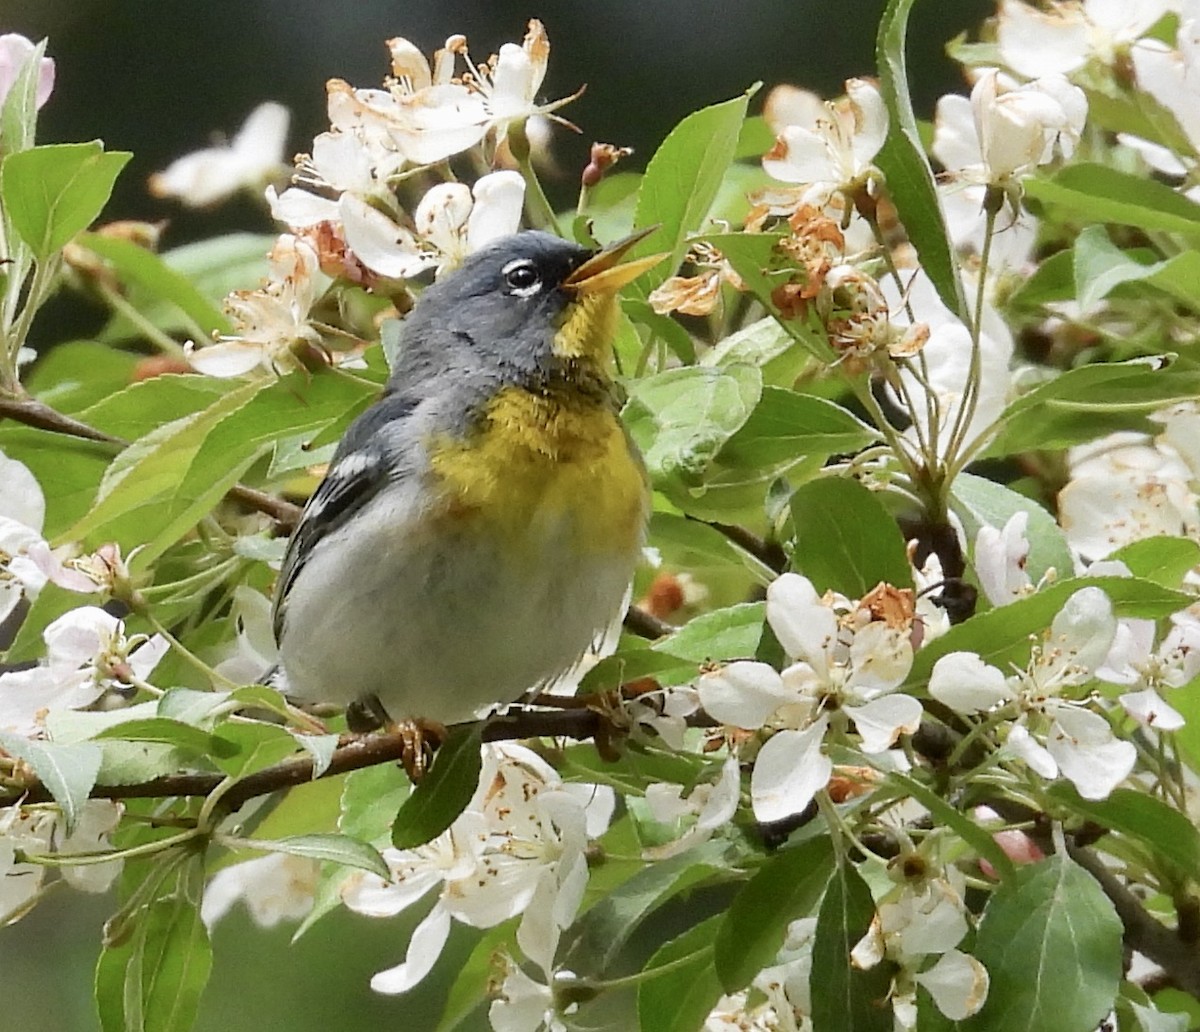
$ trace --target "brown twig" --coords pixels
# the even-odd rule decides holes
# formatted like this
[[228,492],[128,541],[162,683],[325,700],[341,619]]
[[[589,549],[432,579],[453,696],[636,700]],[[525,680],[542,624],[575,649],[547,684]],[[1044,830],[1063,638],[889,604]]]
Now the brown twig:
[[1175,987],[1194,996],[1200,997],[1200,953],[1195,944],[1185,943],[1178,933],[1153,918],[1138,899],[1105,864],[1095,852],[1087,848],[1068,846],[1069,856],[1094,877],[1114,907],[1124,927],[1125,942],[1160,967]]
[[655,640],[665,637],[678,629],[673,625],[661,620],[649,612],[631,603],[623,620],[623,626],[631,633],[649,640]]
[[777,543],[765,540],[742,526],[713,522],[707,524],[727,538],[734,545],[753,556],[766,566],[779,574],[787,569],[787,556],[782,547]]
[[[130,442],[71,417],[58,412],[37,399],[29,398],[17,398],[0,394],[0,419],[8,418],[35,428],[112,446],[116,451],[127,447]],[[242,484],[235,484],[227,493],[227,497],[249,508],[269,516],[280,524],[281,529],[289,531],[296,525],[302,510],[299,506],[285,500]]]
[[[494,741],[544,737],[583,739],[594,737],[600,730],[605,717],[585,707],[567,710],[545,711],[522,709],[489,719],[483,731],[483,741]],[[364,736],[344,736],[322,778],[330,777],[383,763],[400,761],[411,748],[411,737],[403,732],[378,732]],[[139,783],[120,785],[96,785],[90,794],[91,798],[117,800],[139,798],[198,797],[209,795],[225,778],[218,773],[186,773],[166,776]],[[223,803],[233,810],[250,799],[313,781],[313,759],[305,757],[285,761],[241,779],[223,798]],[[42,783],[34,781],[25,785],[20,793],[0,790],[0,805],[51,802],[53,797]]]

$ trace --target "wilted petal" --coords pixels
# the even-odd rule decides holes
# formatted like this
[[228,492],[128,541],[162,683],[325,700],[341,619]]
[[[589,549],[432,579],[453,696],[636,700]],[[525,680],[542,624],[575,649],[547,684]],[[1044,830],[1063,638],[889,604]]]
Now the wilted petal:
[[722,723],[747,729],[759,729],[781,705],[795,700],[791,693],[785,690],[779,673],[765,663],[749,661],[738,661],[702,675],[697,684],[702,708],[714,719]]
[[1083,798],[1096,800],[1107,798],[1114,788],[1130,774],[1136,761],[1136,749],[1132,743],[1116,739],[1107,720],[1098,714],[1076,707],[1061,706],[1055,710],[1056,719],[1047,741],[1048,751],[1057,762],[1063,776],[1072,781]]
[[405,961],[396,967],[379,972],[373,976],[370,983],[373,990],[383,994],[396,994],[404,992],[416,985],[428,974],[440,956],[449,935],[451,920],[449,913],[439,902],[420,923],[412,934]]
[[1174,731],[1184,726],[1185,720],[1181,714],[1162,699],[1160,695],[1152,689],[1145,689],[1138,692],[1124,694],[1119,697],[1119,701],[1129,715],[1145,726],[1164,731]]
[[873,700],[862,706],[844,706],[845,711],[854,722],[862,741],[861,745],[863,752],[870,754],[880,753],[891,747],[901,734],[912,734],[918,729],[923,712],[921,704],[916,698],[902,694],[889,694]]
[[815,793],[827,785],[832,771],[832,762],[820,751],[829,720],[824,716],[804,731],[784,730],[777,733],[764,744],[757,757],[751,777],[751,795],[754,814],[760,822],[778,821],[803,811],[813,799]]
[[979,1011],[986,999],[989,987],[989,978],[986,968],[972,956],[963,953],[955,948],[943,954],[935,965],[926,971],[917,975],[915,980],[927,990],[940,1011],[948,1018],[954,1021],[962,1021]]
[[936,662],[931,673],[928,689],[931,696],[957,712],[967,714],[985,711],[1012,700],[1016,697],[1000,669],[985,663],[976,653],[962,651],[949,653]]
[[403,81],[405,86],[411,93],[432,85],[432,76],[428,61],[417,47],[405,38],[396,37],[386,41],[390,53],[392,73],[396,78]]

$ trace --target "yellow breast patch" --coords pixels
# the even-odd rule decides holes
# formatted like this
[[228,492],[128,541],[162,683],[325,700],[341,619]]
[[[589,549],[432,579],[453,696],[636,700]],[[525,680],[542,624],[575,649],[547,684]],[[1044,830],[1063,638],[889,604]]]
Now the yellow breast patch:
[[444,518],[477,522],[499,534],[535,548],[538,529],[549,521],[569,525],[574,547],[581,553],[631,553],[640,544],[645,516],[647,491],[646,476],[614,412],[592,399],[578,400],[509,387],[501,389],[487,406],[482,427],[464,439],[442,439],[430,442],[430,462],[443,487]]

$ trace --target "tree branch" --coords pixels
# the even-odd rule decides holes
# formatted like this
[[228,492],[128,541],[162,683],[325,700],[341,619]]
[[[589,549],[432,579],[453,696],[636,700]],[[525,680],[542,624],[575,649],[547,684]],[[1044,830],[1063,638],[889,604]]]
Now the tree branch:
[[[581,740],[596,736],[607,723],[606,716],[581,704],[573,708],[550,711],[523,709],[487,719],[483,732],[484,742],[542,737],[554,737]],[[411,748],[411,735],[388,731],[361,736],[343,736],[328,768],[320,777],[327,778],[383,763],[400,761]],[[144,782],[122,785],[98,785],[93,788],[89,798],[115,800],[139,798],[206,797],[225,779],[223,774],[206,772],[169,775]],[[313,759],[305,757],[285,761],[241,779],[223,798],[223,803],[233,810],[250,799],[313,781]],[[17,793],[11,788],[0,789],[0,806],[22,803],[46,803],[54,800],[42,782],[32,781]]]
[[1071,858],[1093,876],[1113,905],[1124,927],[1124,937],[1127,944],[1161,967],[1175,987],[1194,996],[1200,997],[1200,953],[1195,944],[1185,943],[1177,933],[1152,917],[1139,900],[1104,863],[1094,851],[1081,847],[1068,845],[1068,852]]
[[[130,442],[61,413],[34,398],[16,398],[0,394],[0,419],[8,418],[32,427],[81,439],[111,445],[115,451],[127,447]],[[237,483],[227,492],[226,497],[248,508],[270,516],[285,530],[291,531],[298,522],[302,508],[277,496]]]

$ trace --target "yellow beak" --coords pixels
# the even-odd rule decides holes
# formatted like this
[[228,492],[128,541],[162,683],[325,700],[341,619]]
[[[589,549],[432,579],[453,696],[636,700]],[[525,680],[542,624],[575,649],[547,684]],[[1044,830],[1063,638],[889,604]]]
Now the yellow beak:
[[657,230],[659,226],[653,226],[634,233],[592,255],[570,274],[563,282],[563,287],[577,296],[602,292],[613,293],[668,257],[666,252],[622,262],[622,258],[639,243]]

